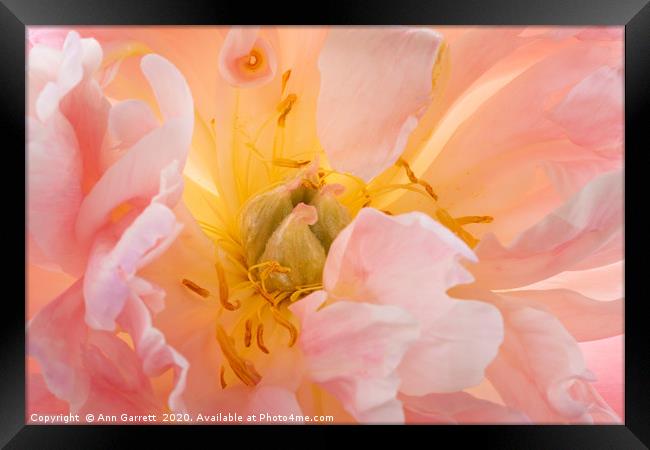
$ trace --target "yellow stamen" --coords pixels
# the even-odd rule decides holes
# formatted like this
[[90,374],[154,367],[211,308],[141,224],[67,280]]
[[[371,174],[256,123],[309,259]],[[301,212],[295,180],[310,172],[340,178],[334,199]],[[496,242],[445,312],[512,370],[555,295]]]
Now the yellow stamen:
[[215,262],[215,266],[217,274],[219,285],[219,300],[222,306],[226,309],[230,311],[234,311],[240,307],[240,303],[238,300],[234,303],[229,303],[229,292],[224,270],[219,262]]
[[290,295],[290,302],[294,302],[298,300],[303,294],[313,291],[319,290],[323,288],[322,284],[318,284],[311,287],[307,287],[298,289]]
[[282,84],[281,93],[284,93],[286,86],[291,74],[291,70],[290,69],[286,71],[285,71],[282,76]]
[[280,112],[280,116],[278,118],[278,126],[283,127],[285,126],[286,118],[293,106],[297,100],[297,96],[294,94],[289,94],[277,107],[277,111]]
[[290,159],[282,158],[273,158],[270,162],[275,165],[280,167],[291,168],[301,168],[309,164],[311,161],[307,160],[303,160],[295,161]]
[[224,389],[226,388],[227,384],[226,385],[225,374],[225,367],[222,365],[220,368],[220,380],[221,388]]
[[438,197],[433,190],[432,186],[424,180],[418,178],[404,159],[401,158],[394,164],[398,167],[402,167],[404,168],[408,178],[411,182],[419,185],[425,188],[425,190],[434,200],[438,200]]
[[264,342],[263,337],[264,327],[262,323],[260,323],[257,328],[256,337],[257,346],[259,347],[261,351],[267,354],[269,353],[269,351],[265,345]]
[[244,341],[245,347],[250,347],[252,338],[252,321],[253,320],[249,319],[245,321],[245,332]]
[[454,219],[457,224],[461,225],[465,225],[475,223],[490,223],[494,220],[492,216],[465,216],[459,217]]
[[183,285],[194,292],[200,296],[204,298],[206,298],[210,295],[209,291],[201,287],[195,283],[190,280],[186,279],[184,279],[181,281]]
[[298,336],[298,332],[296,328],[289,320],[282,316],[282,314],[275,308],[271,306],[271,312],[273,317],[278,324],[282,326],[288,330],[290,335],[290,339],[288,345],[290,348],[294,345],[296,341]]
[[462,228],[449,214],[445,209],[439,208],[436,212],[436,216],[441,223],[453,232],[464,241],[470,248],[474,248],[478,244],[478,240],[473,236]]
[[224,356],[235,374],[244,384],[251,387],[257,385],[261,380],[261,376],[256,370],[251,362],[241,357],[235,350],[233,341],[226,333],[221,325],[217,325],[217,340]]

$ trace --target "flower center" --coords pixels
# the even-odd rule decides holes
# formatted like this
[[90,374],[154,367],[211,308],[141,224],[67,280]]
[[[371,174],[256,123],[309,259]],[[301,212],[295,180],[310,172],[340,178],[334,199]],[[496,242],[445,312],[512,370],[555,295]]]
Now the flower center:
[[241,236],[248,267],[253,276],[258,278],[264,291],[268,293],[294,292],[320,283],[327,253],[334,239],[350,221],[350,213],[335,197],[341,193],[342,186],[322,184],[314,174],[301,175],[296,179],[253,197],[246,203],[241,214],[240,227]]

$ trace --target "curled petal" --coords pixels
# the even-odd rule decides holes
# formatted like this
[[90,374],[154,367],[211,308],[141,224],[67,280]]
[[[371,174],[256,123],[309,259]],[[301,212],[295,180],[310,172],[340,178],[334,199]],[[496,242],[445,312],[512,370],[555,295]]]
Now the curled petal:
[[161,331],[153,326],[150,312],[147,308],[141,294],[139,295],[132,295],[128,298],[125,306],[117,322],[132,336],[137,354],[142,362],[142,370],[147,376],[155,377],[160,375],[169,369],[173,369],[174,385],[169,395],[169,406],[173,412],[186,412],[186,406],[182,397],[185,388],[189,364],[185,358],[166,342],[165,338]]
[[574,339],[556,318],[547,312],[521,305],[517,302],[498,297],[494,301],[498,306],[504,318],[506,332],[503,345],[498,355],[488,369],[487,376],[507,405],[525,413],[536,423],[590,423],[608,418],[605,422],[614,423],[621,421],[589,384],[595,377],[586,367],[580,348]]
[[464,424],[510,424],[531,423],[526,415],[502,405],[474,397],[466,392],[456,392],[445,394],[430,394],[426,396],[416,397],[402,395],[400,397],[404,405],[407,423],[417,423]]
[[304,353],[310,377],[333,394],[356,419],[365,422],[402,422],[404,418],[401,403],[396,398],[399,380],[395,372],[405,351],[418,335],[417,323],[402,309],[392,306],[383,306],[341,301],[320,310],[316,310],[326,299],[326,292],[320,291],[310,295],[291,307],[301,320],[301,333],[298,342]]
[[108,123],[109,131],[119,146],[130,147],[159,125],[147,103],[137,100],[127,100],[116,104],[111,108]]
[[559,320],[577,341],[588,341],[612,337],[623,333],[623,299],[608,301],[593,300],[576,292],[565,289],[550,289],[546,290],[524,290],[510,291],[501,295],[532,307],[548,311]]
[[179,233],[180,228],[172,211],[163,205],[154,202],[142,212],[126,230],[117,242],[109,236],[98,237],[91,253],[84,281],[84,293],[86,304],[86,322],[95,329],[111,330],[115,329],[115,320],[122,310],[131,290],[130,284],[137,271],[155,256],[166,249]]
[[[577,144],[588,147],[607,148],[614,146],[622,146],[623,134],[623,90],[622,69],[618,69],[607,66],[602,66],[582,80],[572,88],[560,104],[554,107],[549,116],[565,129],[570,139]],[[585,120],[585,116],[589,116],[589,120]]]
[[418,341],[409,348],[398,370],[402,383],[399,391],[411,395],[424,395],[431,392],[452,392],[478,385],[484,377],[486,368],[496,356],[503,339],[503,324],[499,311],[492,305],[477,301],[459,301],[443,316],[435,320],[420,320],[422,332]]
[[232,86],[250,88],[262,86],[272,80],[277,70],[277,60],[273,49],[268,41],[259,36],[259,27],[234,27],[229,30],[219,55],[219,70],[222,77]]
[[356,29],[333,29],[329,33],[317,64],[321,74],[321,84],[317,110],[318,136],[333,167],[338,170],[352,173],[368,181],[393,164],[405,148],[408,138],[431,101],[434,68],[443,39],[440,34],[428,29],[386,28],[379,29],[360,28]]
[[[105,222],[114,208],[131,199],[138,198],[149,199],[155,195],[159,187],[161,171],[175,160],[179,161],[180,166],[184,166],[191,139],[194,116],[191,95],[183,77],[173,65],[166,60],[156,55],[148,55],[143,58],[141,65],[144,72],[155,91],[163,114],[167,120],[164,124],[143,137],[103,174],[102,178],[96,183],[81,205],[76,224],[76,235],[82,243],[87,242],[92,236]],[[137,173],[138,177],[133,177],[132,173]]]
[[547,278],[564,271],[592,268],[612,263],[622,259],[623,197],[623,186],[622,173],[618,170],[600,176],[593,180],[565,204],[549,215],[536,225],[524,231],[507,247],[503,247],[493,235],[487,235],[476,248],[480,263],[472,266],[471,270],[479,284],[494,289],[506,289],[524,286]]
[[82,176],[82,164],[73,128],[60,114],[45,124],[33,119],[28,119],[28,198],[28,221],[30,234],[42,252],[45,260],[60,265],[64,270],[74,272],[80,264],[74,229],[77,213],[82,200],[81,180]]
[[445,227],[423,214],[415,212],[392,217],[371,208],[363,208],[351,224],[342,231],[333,242],[324,268],[323,279],[325,289],[333,296],[354,300],[399,305],[416,317],[426,314],[433,318],[444,313],[453,306],[453,301],[445,294],[446,290],[454,285],[472,281],[472,277],[458,262],[461,258],[471,261],[477,260],[468,246]]
[[86,400],[90,386],[90,380],[86,371],[82,370],[82,357],[80,353],[81,344],[85,341],[87,334],[87,327],[83,319],[84,312],[83,297],[83,284],[81,279],[41,310],[30,322],[27,329],[28,343],[28,353],[39,362],[43,376],[49,390],[57,397],[68,402],[72,411],[78,410]]

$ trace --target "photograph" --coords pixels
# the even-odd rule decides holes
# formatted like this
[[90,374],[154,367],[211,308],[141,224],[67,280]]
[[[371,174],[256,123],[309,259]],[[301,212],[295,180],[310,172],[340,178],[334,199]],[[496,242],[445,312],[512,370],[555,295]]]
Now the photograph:
[[623,425],[625,421],[624,231],[625,29],[624,25],[377,25],[233,26],[217,25],[26,25],[25,30],[25,425],[332,425],[336,424],[547,425]]

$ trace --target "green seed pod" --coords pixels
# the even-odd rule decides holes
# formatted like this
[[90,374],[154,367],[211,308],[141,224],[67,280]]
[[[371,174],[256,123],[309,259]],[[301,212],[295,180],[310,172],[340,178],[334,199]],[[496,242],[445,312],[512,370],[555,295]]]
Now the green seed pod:
[[309,204],[317,193],[317,190],[303,185],[301,185],[291,192],[291,200],[293,205],[295,206],[300,203]]
[[268,241],[264,252],[259,259],[260,263],[267,261],[277,261],[281,266],[291,269],[286,273],[272,272],[265,281],[265,287],[270,292],[277,290],[288,291],[294,290],[299,286],[320,283],[326,256],[325,250],[310,228],[311,224],[315,223],[318,217],[315,207],[300,202],[274,232]]
[[242,243],[246,253],[247,262],[249,266],[256,264],[264,251],[267,242],[276,229],[291,212],[293,208],[291,197],[291,191],[284,186],[280,187],[253,197],[244,207],[241,215],[240,224],[240,230],[242,239]]
[[348,210],[336,200],[335,194],[339,194],[342,186],[338,185],[327,185],[313,197],[311,204],[316,208],[319,220],[311,226],[312,231],[320,241],[327,253],[335,237],[350,223],[351,219]]

